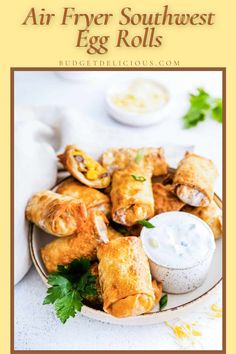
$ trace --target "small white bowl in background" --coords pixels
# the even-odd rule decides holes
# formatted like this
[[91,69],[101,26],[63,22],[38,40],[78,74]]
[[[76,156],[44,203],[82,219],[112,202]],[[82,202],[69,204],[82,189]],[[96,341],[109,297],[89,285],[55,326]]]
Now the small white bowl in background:
[[176,211],[171,212],[167,212],[157,215],[148,221],[155,226],[152,228],[147,228],[143,227],[141,233],[141,238],[144,250],[149,260],[152,276],[163,284],[163,290],[168,293],[177,294],[183,294],[197,289],[204,281],[208,273],[216,246],[213,233],[207,223],[195,216],[186,212]]
[[105,100],[106,110],[111,117],[123,124],[134,126],[145,126],[159,123],[170,115],[173,101],[173,94],[171,93],[169,88],[155,80],[144,78],[138,78],[134,79],[130,79],[116,82],[107,89]]

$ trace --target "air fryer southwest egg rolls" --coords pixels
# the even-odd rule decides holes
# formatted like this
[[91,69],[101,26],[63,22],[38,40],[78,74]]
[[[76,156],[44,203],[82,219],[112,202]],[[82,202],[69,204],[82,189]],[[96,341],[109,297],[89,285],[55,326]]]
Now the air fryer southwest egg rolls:
[[118,223],[129,226],[133,225],[140,220],[146,219],[152,217],[154,214],[154,203],[151,180],[152,173],[150,169],[134,164],[125,169],[114,172],[112,180],[111,201],[112,199],[112,220]]
[[192,153],[187,152],[184,157],[180,162],[175,173],[173,182],[175,191],[180,200],[184,201],[183,202],[192,206],[200,206],[204,207],[209,205],[213,198],[214,192],[214,183],[217,176],[217,171],[214,163],[210,160]]
[[87,209],[88,210],[92,209],[94,210],[98,210],[103,212],[107,215],[110,214],[111,210],[111,205],[110,200],[108,196],[93,188],[86,186],[83,185],[77,181],[73,178],[68,178],[61,184],[59,186],[56,191],[58,193],[64,195],[70,196],[79,200],[83,201]]
[[83,151],[79,149],[76,145],[68,145],[65,150],[63,154],[58,155],[58,157],[61,162],[66,170],[71,173],[71,175],[82,183],[90,187],[97,188],[105,188],[109,185],[110,181],[110,176],[108,173],[106,168],[102,166],[98,162],[94,160]]
[[97,254],[99,261],[99,277],[104,305],[103,306],[104,311],[116,317],[136,316],[150,311],[153,307],[155,303],[155,297],[148,260],[144,252],[139,237],[121,237],[111,241],[108,243],[99,245]]
[[30,221],[34,223],[42,229],[47,232],[55,236],[62,237],[72,235],[85,221],[87,216],[87,212],[84,203],[68,196],[63,196],[59,194],[55,193],[51,191],[45,191],[36,194],[30,199],[27,205],[26,210],[26,218]]
[[172,192],[172,186],[170,185],[164,185],[160,183],[153,183],[152,186],[153,190],[154,202],[155,215],[165,212],[172,211],[177,211],[181,209],[185,204]]
[[114,171],[123,169],[127,167],[131,163],[136,163],[144,167],[151,168],[153,172],[152,172],[155,177],[161,175],[166,174],[168,170],[168,166],[164,154],[164,150],[161,148],[139,148],[141,149],[133,148],[120,148],[118,149],[112,148],[105,151],[102,156],[102,163],[104,167],[106,167],[109,173],[113,173]]
[[64,238],[57,239],[51,242],[45,246],[41,249],[41,255],[46,268],[48,272],[55,272],[58,265],[65,265],[71,263],[74,259],[78,259],[82,257],[87,258],[91,260],[95,260],[97,253],[97,246],[102,242],[108,242],[107,229],[106,224],[106,220],[103,213],[91,211],[87,218],[86,222],[80,230],[80,231],[71,236]]

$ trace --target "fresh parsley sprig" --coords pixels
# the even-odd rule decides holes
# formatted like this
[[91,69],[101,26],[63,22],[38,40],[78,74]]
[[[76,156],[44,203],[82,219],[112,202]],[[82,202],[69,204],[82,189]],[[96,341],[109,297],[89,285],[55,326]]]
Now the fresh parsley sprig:
[[75,317],[76,312],[80,312],[84,301],[91,296],[95,296],[97,294],[96,283],[96,277],[90,273],[90,260],[83,258],[72,261],[69,265],[63,266],[58,266],[58,271],[49,275],[48,278],[48,283],[50,286],[47,291],[47,295],[44,300],[43,304],[53,304],[58,318],[60,319],[62,323],[65,323],[69,317]]
[[190,94],[190,107],[186,114],[183,117],[184,127],[188,129],[196,126],[199,122],[204,121],[206,117],[210,117],[215,120],[221,123],[222,121],[222,99],[218,98],[212,98],[203,88],[197,88],[197,94]]

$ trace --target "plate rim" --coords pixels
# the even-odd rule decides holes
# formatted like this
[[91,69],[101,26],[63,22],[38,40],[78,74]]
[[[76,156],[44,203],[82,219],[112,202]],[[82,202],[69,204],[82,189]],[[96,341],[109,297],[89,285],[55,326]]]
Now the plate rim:
[[[177,311],[183,311],[201,300],[203,300],[215,290],[219,287],[223,279],[223,275],[221,275],[221,278],[209,289],[202,294],[192,300],[180,305],[167,309],[160,311],[145,313],[138,316],[134,316],[126,318],[116,318],[105,312],[100,310],[98,310],[84,304],[82,308],[81,314],[87,317],[104,322],[112,324],[133,325],[143,325],[152,324],[156,322],[156,316],[163,314],[175,313]],[[44,284],[48,287],[47,281],[48,277],[47,276],[38,262],[35,256],[33,245],[33,232],[36,226],[31,222],[29,222],[28,235],[29,251],[34,265],[36,269]],[[217,193],[214,193],[214,200],[219,208],[222,210],[222,200]],[[72,177],[69,175],[58,182],[50,189],[53,190],[66,180]],[[145,318],[145,320],[149,319],[151,323],[144,323],[140,320]],[[131,319],[131,322],[140,321],[142,322],[133,323],[125,322],[127,319]],[[88,312],[94,312],[94,317],[92,314],[88,314]],[[98,318],[101,313],[103,318]],[[174,171],[175,169],[170,168]]]

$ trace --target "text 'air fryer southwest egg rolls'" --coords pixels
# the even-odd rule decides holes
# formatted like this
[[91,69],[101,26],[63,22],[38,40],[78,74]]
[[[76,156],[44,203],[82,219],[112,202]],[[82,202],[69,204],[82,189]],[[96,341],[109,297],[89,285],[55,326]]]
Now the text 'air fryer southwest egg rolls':
[[174,182],[175,192],[177,195],[183,202],[192,206],[200,206],[204,207],[209,205],[213,198],[214,192],[214,183],[217,176],[218,175],[217,170],[213,162],[210,160],[192,153],[187,152],[184,158],[180,162],[178,166],[175,174],[173,184]]
[[34,223],[42,229],[47,232],[55,236],[62,237],[71,235],[78,230],[85,221],[87,216],[86,208],[84,204],[80,201],[75,199],[68,196],[63,196],[59,194],[55,193],[51,191],[46,191],[35,194],[30,200],[27,205],[26,210],[26,218],[30,221]]
[[101,211],[105,213],[106,215],[110,214],[111,210],[111,205],[109,197],[103,193],[93,188],[86,186],[82,185],[81,183],[77,181],[73,178],[67,178],[64,182],[60,184],[56,191],[58,193],[64,195],[70,196],[77,199],[81,200],[85,205],[88,210],[92,209]]
[[133,148],[112,148],[105,151],[102,156],[101,160],[104,167],[106,167],[109,173],[113,173],[114,171],[123,169],[127,167],[131,163],[136,163],[144,167],[151,168],[154,176],[157,176],[166,174],[168,170],[168,166],[164,154],[164,150],[161,148],[139,148],[141,149]]
[[87,258],[91,260],[95,260],[97,256],[97,246],[102,242],[108,242],[107,229],[106,224],[106,220],[103,213],[91,211],[88,216],[86,222],[78,233],[75,233],[75,235],[64,238],[57,239],[51,242],[45,246],[41,249],[41,253],[43,261],[48,272],[55,272],[58,265],[65,265],[70,263],[74,260],[82,257]]
[[118,223],[129,226],[133,225],[140,220],[146,219],[152,217],[154,214],[154,203],[151,180],[152,173],[150,169],[134,164],[133,164],[123,170],[115,171],[112,178],[112,188],[111,192],[112,208],[112,220]]
[[140,239],[136,237],[121,237],[111,241],[109,243],[99,245],[98,250],[99,268],[99,277],[104,305],[103,306],[104,311],[116,317],[136,316],[150,311],[153,307],[155,303],[155,296],[152,284],[151,275],[148,260],[143,250]]
[[82,183],[90,187],[97,188],[106,188],[110,183],[110,176],[108,173],[106,168],[102,166],[98,162],[94,160],[83,151],[79,149],[76,145],[68,145],[65,150],[63,154],[58,155],[58,157],[61,162],[66,170],[71,173],[71,175]]

